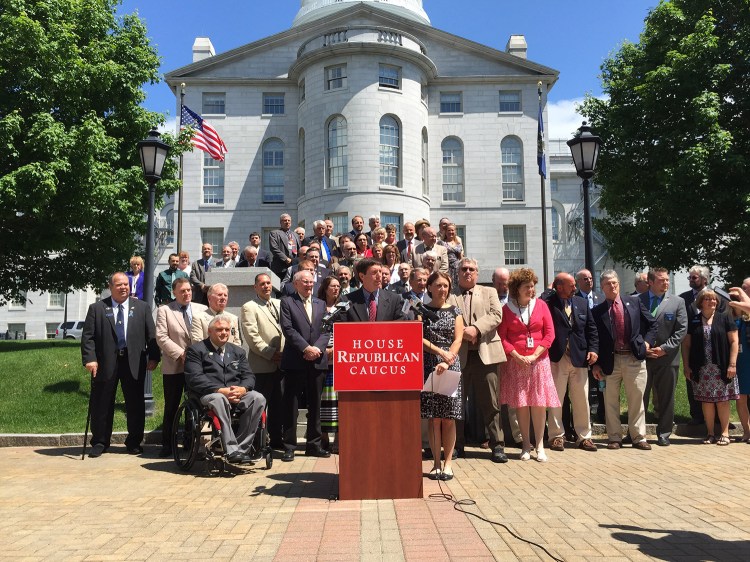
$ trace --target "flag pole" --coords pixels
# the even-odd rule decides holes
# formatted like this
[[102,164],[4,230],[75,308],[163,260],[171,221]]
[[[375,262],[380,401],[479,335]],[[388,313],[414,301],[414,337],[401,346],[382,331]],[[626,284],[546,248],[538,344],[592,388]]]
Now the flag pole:
[[539,105],[538,124],[538,149],[537,147],[541,191],[542,237],[543,271],[544,289],[548,288],[549,284],[548,257],[547,236],[546,211],[546,188],[545,184],[546,174],[546,157],[544,147],[544,133],[542,111],[542,83],[540,80],[537,85],[538,101]]
[[[176,250],[178,254],[182,251],[183,216],[183,155],[181,151],[179,158],[179,179],[180,183],[178,193],[178,203],[177,232]],[[181,122],[182,112],[182,108],[184,104],[185,90],[185,84],[184,82],[180,84],[180,102],[179,119]],[[180,121],[177,124],[177,134],[179,138],[180,125]]]

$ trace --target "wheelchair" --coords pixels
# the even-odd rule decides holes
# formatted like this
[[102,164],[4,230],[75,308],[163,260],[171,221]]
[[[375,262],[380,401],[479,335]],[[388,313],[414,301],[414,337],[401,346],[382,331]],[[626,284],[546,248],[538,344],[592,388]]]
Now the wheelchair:
[[[181,470],[189,472],[197,460],[205,460],[210,471],[224,472],[227,464],[225,457],[226,453],[222,439],[222,429],[220,420],[211,409],[201,404],[197,398],[186,395],[178,410],[173,423],[171,439],[174,461]],[[265,460],[266,470],[273,466],[273,457],[266,425],[267,409],[263,410],[259,426],[251,446],[250,455],[254,460]],[[232,420],[233,426],[239,419],[239,414],[233,411]]]

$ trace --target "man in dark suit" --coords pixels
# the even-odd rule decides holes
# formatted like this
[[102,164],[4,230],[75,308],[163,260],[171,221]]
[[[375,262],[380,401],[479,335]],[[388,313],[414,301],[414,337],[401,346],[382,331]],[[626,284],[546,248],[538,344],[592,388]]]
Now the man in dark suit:
[[670,446],[669,438],[672,432],[674,420],[674,397],[680,365],[680,345],[687,332],[687,312],[682,298],[668,294],[670,280],[668,271],[663,268],[651,268],[648,273],[648,290],[639,295],[642,304],[650,311],[656,322],[657,330],[655,344],[648,352],[646,357],[647,381],[644,396],[644,407],[647,412],[651,392],[653,388],[655,408],[657,415],[657,445],[662,446]]
[[[582,269],[576,273],[575,279],[578,289],[575,295],[585,299],[591,309],[602,301],[602,295],[593,290],[593,275],[588,269]],[[604,422],[605,415],[604,394],[598,383],[594,377],[590,368],[589,371],[589,400],[597,406],[593,412],[600,423]],[[564,416],[570,419],[569,413],[570,405],[568,399],[563,406]],[[577,438],[575,434],[567,436]]]
[[398,241],[396,245],[400,253],[401,261],[412,264],[412,256],[416,247],[420,242],[416,237],[415,228],[414,223],[408,222],[402,226],[402,231],[404,238]]
[[397,294],[402,295],[410,291],[411,289],[409,282],[411,271],[411,265],[407,263],[399,263],[397,269],[399,277],[398,281],[391,283],[387,286],[387,290],[394,292]]
[[[253,232],[248,236],[249,245],[255,248],[257,252],[256,259],[258,263],[263,264],[256,267],[270,267],[272,260],[271,252],[260,247],[261,238],[259,232]],[[245,256],[243,255],[240,259],[238,266],[243,262]],[[246,246],[245,251],[248,250]]]
[[[198,397],[202,405],[209,407],[216,415],[222,426],[221,438],[228,462],[236,464],[251,464],[251,446],[266,404],[265,398],[258,392],[254,390],[255,377],[248,365],[246,353],[241,347],[228,342],[232,326],[232,319],[220,313],[210,320],[208,327],[209,338],[194,344],[187,349],[185,363],[185,382],[189,392]],[[238,430],[236,435],[232,426],[232,411],[240,413]]]
[[314,283],[312,273],[305,270],[296,272],[292,283],[296,290],[294,294],[281,298],[280,322],[285,341],[280,368],[284,371],[283,416],[284,433],[283,438],[285,450],[282,461],[293,461],[297,442],[296,432],[299,394],[304,388],[308,406],[306,441],[306,456],[327,457],[331,454],[321,447],[322,434],[320,417],[321,397],[326,370],[319,368],[325,358],[325,351],[330,337],[328,333],[322,331],[322,321],[326,311],[325,302],[313,296]]
[[313,294],[316,295],[325,276],[316,271],[315,265],[311,260],[303,259],[300,263],[295,265],[288,271],[287,275],[290,275],[289,280],[283,283],[280,293],[282,297],[285,296],[291,296],[295,294],[297,290],[292,280],[295,274],[300,271],[309,271],[313,276],[314,281]]
[[352,322],[365,321],[383,321],[406,320],[402,309],[403,303],[401,296],[389,291],[381,290],[382,280],[381,262],[371,258],[364,258],[357,263],[356,274],[360,282],[360,288],[344,296],[342,300],[348,300],[352,304],[342,320]]
[[654,318],[637,297],[619,294],[620,285],[617,273],[612,270],[605,270],[601,276],[601,285],[606,299],[592,310],[599,337],[599,356],[593,367],[594,375],[598,381],[606,377],[605,400],[605,413],[608,437],[608,449],[619,449],[622,444],[622,432],[620,420],[620,388],[624,383],[628,406],[628,426],[634,449],[651,450],[646,438],[645,410],[643,400],[647,379],[644,361],[648,350],[654,345],[657,327]]
[[[305,260],[311,263],[313,267],[312,270],[314,282],[316,283],[315,294],[317,294],[317,289],[325,278],[331,275],[331,271],[320,263],[320,252],[317,247],[310,247],[305,254]],[[291,282],[295,273],[300,270],[301,263],[294,265],[287,271],[285,278],[282,279],[282,287],[292,283]]]
[[320,262],[326,266],[330,264],[335,254],[336,247],[334,242],[326,236],[326,222],[323,220],[315,220],[313,226],[314,234],[303,241],[301,245],[311,246],[313,242],[317,242],[320,248]]
[[269,233],[269,250],[271,254],[271,269],[280,279],[284,278],[288,268],[291,267],[293,259],[297,257],[300,246],[298,236],[291,230],[291,216],[285,213],[280,216],[280,228]]
[[209,287],[205,282],[205,273],[213,267],[214,263],[212,259],[212,254],[213,248],[211,243],[204,243],[201,250],[202,258],[194,262],[191,268],[190,279],[192,286],[193,302],[197,302],[206,305],[208,304],[207,293]]
[[247,245],[243,251],[242,258],[236,267],[240,268],[255,267],[265,267],[270,268],[270,262],[260,258],[258,249],[251,245]]
[[[597,451],[596,447],[591,440],[591,427],[588,397],[588,366],[594,364],[598,358],[599,343],[596,326],[586,300],[574,295],[576,287],[574,278],[569,273],[559,273],[553,281],[553,289],[544,300],[548,304],[553,321],[555,337],[549,351],[552,373],[561,405],[567,390],[573,410],[573,421],[577,437],[577,446],[587,451]],[[548,409],[548,425],[550,450],[564,451],[564,436],[565,430],[562,418],[562,407]]]
[[128,453],[139,454],[143,452],[141,444],[144,433],[145,418],[144,385],[146,370],[155,370],[160,358],[160,352],[155,337],[155,327],[150,307],[144,301],[129,297],[130,288],[128,277],[120,271],[110,276],[109,285],[111,296],[89,306],[81,338],[82,363],[92,376],[91,403],[91,457],[98,457],[109,448],[111,439],[115,398],[118,380],[121,386],[125,400],[128,435],[125,442]]

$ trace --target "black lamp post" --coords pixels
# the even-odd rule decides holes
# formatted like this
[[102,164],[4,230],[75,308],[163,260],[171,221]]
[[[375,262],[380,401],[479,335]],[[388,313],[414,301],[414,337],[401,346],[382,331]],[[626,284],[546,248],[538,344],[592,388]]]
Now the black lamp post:
[[589,188],[589,180],[593,177],[602,142],[599,137],[591,133],[591,129],[584,120],[575,137],[567,142],[572,154],[577,175],[583,180],[584,218],[585,267],[590,271],[595,285],[595,267],[593,253],[593,239],[591,219]]
[[[154,288],[154,224],[155,202],[155,185],[161,178],[163,167],[169,152],[169,146],[159,140],[160,134],[154,127],[146,139],[138,142],[138,149],[144,176],[149,185],[149,202],[146,237],[145,265],[143,291],[144,301],[149,305],[153,304]],[[154,411],[154,404],[152,388],[152,372],[147,370],[145,384],[145,403],[147,416],[152,416]]]

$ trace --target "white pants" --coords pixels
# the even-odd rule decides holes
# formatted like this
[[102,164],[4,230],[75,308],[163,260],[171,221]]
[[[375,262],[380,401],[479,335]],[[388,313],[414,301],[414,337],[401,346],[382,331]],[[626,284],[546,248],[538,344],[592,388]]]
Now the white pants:
[[[567,389],[572,409],[573,424],[578,437],[578,442],[591,438],[591,428],[588,395],[589,386],[588,381],[588,371],[586,367],[579,368],[572,365],[568,354],[564,354],[559,362],[550,362],[553,378],[561,406]],[[563,437],[565,432],[562,421],[562,407],[548,408],[548,435],[550,441],[558,437]]]

